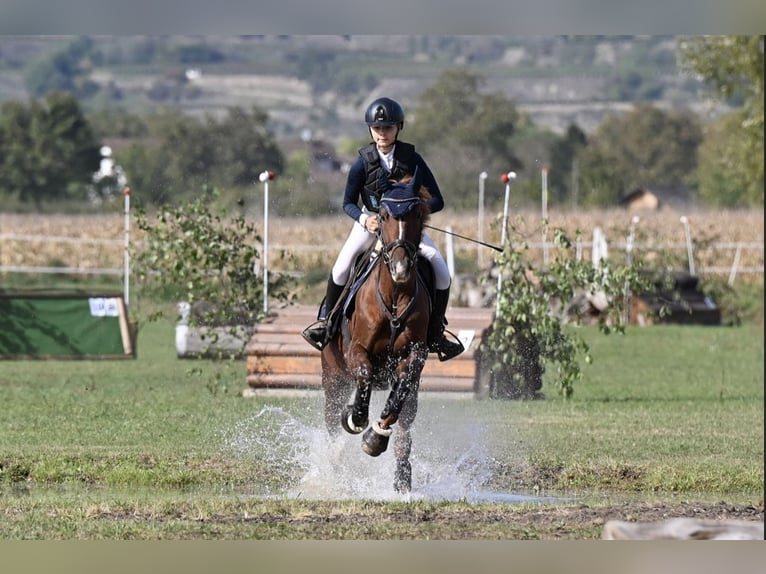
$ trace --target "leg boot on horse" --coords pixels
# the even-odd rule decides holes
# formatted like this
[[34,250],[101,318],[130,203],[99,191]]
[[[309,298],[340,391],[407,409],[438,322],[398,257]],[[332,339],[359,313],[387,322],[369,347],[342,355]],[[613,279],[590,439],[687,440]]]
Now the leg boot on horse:
[[360,384],[357,389],[354,401],[350,404],[346,405],[342,411],[341,424],[344,430],[351,434],[358,434],[365,430],[369,422],[368,416],[372,390],[371,384]]
[[[387,449],[389,439],[392,430],[391,426],[397,421],[408,400],[416,400],[419,386],[419,377],[426,360],[426,355],[420,351],[413,351],[408,369],[404,372],[400,373],[390,392],[379,419],[363,434],[362,447],[363,451],[372,457],[377,456]],[[411,424],[411,420],[407,420],[407,425]],[[412,419],[416,410],[411,409],[413,413]]]
[[320,308],[320,320],[307,328],[301,334],[307,342],[317,349],[321,351],[331,338],[331,315],[343,292],[345,287],[335,284],[331,275],[328,280],[326,294],[324,301],[324,305]]
[[445,337],[445,327],[447,323],[445,316],[450,294],[450,287],[441,291],[440,289],[435,290],[432,314],[429,326],[428,341],[429,351],[437,353],[440,361],[446,361],[460,354],[465,350],[463,345],[459,340],[454,342],[449,340]]

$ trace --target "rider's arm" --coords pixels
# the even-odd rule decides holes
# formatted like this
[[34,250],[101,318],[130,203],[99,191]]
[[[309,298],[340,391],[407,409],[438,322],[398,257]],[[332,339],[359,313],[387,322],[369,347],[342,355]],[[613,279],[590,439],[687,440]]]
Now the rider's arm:
[[432,198],[428,201],[431,213],[435,213],[443,209],[444,205],[444,200],[437,182],[433,174],[423,158],[418,154],[416,154],[416,164],[421,175],[422,180],[422,185],[427,188]]
[[366,178],[364,164],[362,158],[358,158],[352,165],[349,171],[343,200],[343,209],[346,214],[354,220],[363,226],[367,217],[362,211],[359,206],[359,202]]

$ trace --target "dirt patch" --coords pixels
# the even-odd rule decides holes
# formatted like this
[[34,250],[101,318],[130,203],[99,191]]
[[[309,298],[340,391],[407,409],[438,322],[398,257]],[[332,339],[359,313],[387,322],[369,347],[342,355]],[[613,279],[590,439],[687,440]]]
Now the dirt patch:
[[591,537],[585,533],[600,535],[605,523],[611,520],[620,520],[630,522],[656,522],[681,517],[711,520],[744,520],[764,522],[764,508],[762,503],[757,506],[737,506],[722,502],[711,504],[687,503],[646,503],[630,502],[608,506],[595,506],[583,505],[560,508],[547,507],[531,511],[516,511],[507,517],[530,530],[539,532],[542,538],[579,538],[578,533]]
[[604,526],[610,520],[647,523],[683,517],[710,520],[741,520],[764,522],[764,504],[738,506],[722,502],[709,504],[689,503],[651,503],[629,502],[605,506],[576,505],[531,507],[527,505],[495,504],[394,504],[365,504],[355,508],[353,512],[343,511],[331,504],[321,503],[288,509],[260,508],[251,513],[217,515],[206,520],[206,528],[218,528],[230,533],[255,532],[260,537],[272,539],[288,538],[292,539],[459,540],[584,540],[601,538]]

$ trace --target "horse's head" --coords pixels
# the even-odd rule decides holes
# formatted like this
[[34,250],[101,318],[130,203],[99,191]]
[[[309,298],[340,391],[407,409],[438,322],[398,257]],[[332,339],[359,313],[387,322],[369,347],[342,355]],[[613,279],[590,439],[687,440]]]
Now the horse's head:
[[405,283],[410,280],[415,268],[424,225],[429,215],[427,190],[421,186],[417,167],[412,177],[408,176],[397,182],[387,181],[381,200],[379,214],[380,226],[378,234],[383,247],[382,255],[389,268],[394,283]]

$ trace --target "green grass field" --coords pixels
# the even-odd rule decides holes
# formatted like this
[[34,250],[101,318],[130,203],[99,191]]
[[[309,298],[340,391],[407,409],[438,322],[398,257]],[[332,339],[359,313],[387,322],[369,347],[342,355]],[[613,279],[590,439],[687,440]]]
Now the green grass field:
[[[175,358],[173,323],[165,320],[141,326],[136,360],[84,361],[3,361],[0,370],[0,538],[165,538],[312,537],[278,521],[261,530],[214,519],[229,512],[299,515],[325,503],[338,513],[372,512],[401,510],[401,502],[364,502],[390,486],[389,452],[375,460],[358,453],[357,437],[348,437],[354,456],[339,461],[341,480],[376,480],[380,487],[323,493],[322,487],[342,482],[319,463],[312,468],[312,452],[328,459],[322,425],[320,396],[241,398],[245,383],[244,361],[218,363]],[[412,502],[416,505],[453,505],[457,512],[467,504],[459,488],[587,500],[698,500],[763,505],[764,329],[759,325],[738,327],[661,326],[629,329],[626,335],[599,335],[595,329],[582,328],[595,360],[568,402],[545,386],[546,399],[526,402],[461,399],[423,393],[414,435],[413,458],[415,492],[450,475],[466,483],[449,486],[454,502]],[[498,533],[492,526],[484,537],[521,537],[524,533]],[[405,536],[383,530],[367,533],[372,537]],[[321,537],[347,537],[339,530]],[[321,476],[306,478],[319,467]]]

